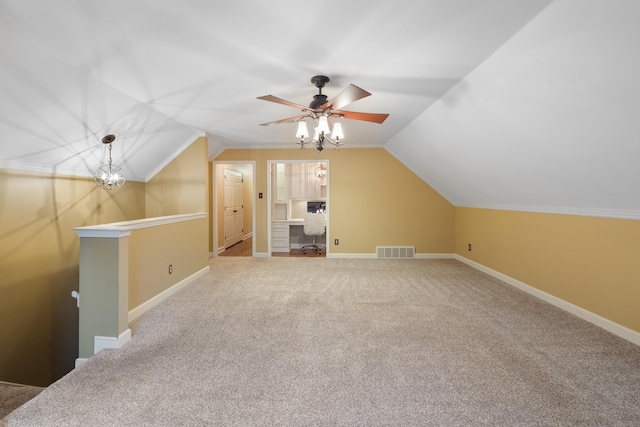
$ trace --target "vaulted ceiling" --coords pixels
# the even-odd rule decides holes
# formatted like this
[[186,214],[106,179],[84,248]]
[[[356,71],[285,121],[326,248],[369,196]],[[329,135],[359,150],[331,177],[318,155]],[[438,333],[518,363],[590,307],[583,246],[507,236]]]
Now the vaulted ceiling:
[[114,162],[127,170],[129,179],[147,181],[199,135],[208,135],[212,158],[226,148],[296,148],[293,123],[264,127],[258,124],[296,115],[297,109],[255,99],[270,94],[306,106],[317,91],[309,79],[320,73],[332,78],[323,91],[330,99],[352,83],[374,94],[343,108],[347,110],[391,114],[382,125],[344,119],[345,147],[384,147],[455,205],[640,218],[640,169],[635,166],[640,156],[639,138],[640,60],[636,52],[640,36],[640,3],[635,0],[405,0],[386,2],[328,0],[317,4],[288,0],[273,2],[246,0],[220,3],[207,0],[60,0],[39,2],[0,0],[0,168],[89,176],[106,160],[106,148],[100,141],[108,132],[117,135],[113,147]]

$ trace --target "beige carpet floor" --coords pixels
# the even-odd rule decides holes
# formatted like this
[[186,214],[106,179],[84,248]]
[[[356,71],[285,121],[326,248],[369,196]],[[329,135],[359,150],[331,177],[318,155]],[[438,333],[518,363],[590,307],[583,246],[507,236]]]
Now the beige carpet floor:
[[14,410],[18,408],[28,401],[39,394],[44,388],[40,387],[23,385],[16,385],[5,383],[0,383],[0,419],[1,419]]
[[8,426],[419,426],[636,426],[640,425],[640,348],[454,260],[372,260],[280,258],[262,259],[221,257],[212,260],[212,271],[133,322],[133,340],[121,349],[101,352],[4,419]]

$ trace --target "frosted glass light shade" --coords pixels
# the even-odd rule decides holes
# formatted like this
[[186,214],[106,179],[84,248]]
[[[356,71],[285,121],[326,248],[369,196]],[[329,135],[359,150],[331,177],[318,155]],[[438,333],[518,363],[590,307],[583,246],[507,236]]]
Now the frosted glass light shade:
[[328,135],[330,133],[330,129],[328,123],[327,117],[325,116],[320,116],[318,122],[318,132],[320,133],[324,133]]
[[332,138],[336,140],[340,140],[344,139],[341,123],[338,122],[334,124],[333,129]]
[[308,138],[309,134],[306,122],[307,121],[301,120],[299,121],[298,122],[298,127],[296,135],[297,138]]

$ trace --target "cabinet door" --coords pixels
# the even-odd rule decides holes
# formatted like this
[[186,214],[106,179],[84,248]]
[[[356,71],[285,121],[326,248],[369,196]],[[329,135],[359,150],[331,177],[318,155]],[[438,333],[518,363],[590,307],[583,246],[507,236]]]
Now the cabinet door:
[[306,166],[306,199],[317,199],[321,197],[320,185],[320,181],[316,173],[316,169],[321,165],[318,163],[307,163]]
[[278,202],[286,202],[289,197],[289,187],[288,164],[284,163],[277,163],[272,165],[273,170],[272,173],[273,190],[275,193],[274,201]]
[[306,191],[306,163],[291,163],[291,174],[290,197],[293,199],[304,199]]

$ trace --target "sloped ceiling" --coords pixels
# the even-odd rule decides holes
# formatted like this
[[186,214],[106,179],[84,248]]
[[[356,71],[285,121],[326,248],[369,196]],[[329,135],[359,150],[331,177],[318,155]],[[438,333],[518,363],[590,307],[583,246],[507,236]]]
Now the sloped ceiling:
[[386,148],[455,205],[630,218],[640,218],[640,113],[640,56],[636,52],[640,37],[640,2],[623,0],[605,1],[562,0],[554,2],[458,84],[388,142]]
[[226,148],[295,148],[293,123],[261,128],[258,124],[298,114],[293,108],[255,99],[268,93],[299,104],[308,105],[316,91],[309,78],[322,73],[333,79],[323,92],[331,98],[351,83],[374,93],[344,109],[391,114],[383,125],[344,120],[347,147],[384,147],[456,205],[600,214],[627,217],[640,217],[639,174],[632,164],[639,154],[637,142],[638,55],[634,53],[640,37],[634,21],[640,11],[636,0],[399,0],[394,2],[344,1],[330,0],[311,5],[290,0],[274,2],[247,0],[220,3],[207,0],[62,0],[37,2],[0,0],[0,132],[0,167],[88,176],[106,160],[106,148],[99,142],[105,134],[114,133],[113,161],[127,171],[129,179],[147,181],[200,134],[208,136],[212,158]]

